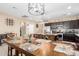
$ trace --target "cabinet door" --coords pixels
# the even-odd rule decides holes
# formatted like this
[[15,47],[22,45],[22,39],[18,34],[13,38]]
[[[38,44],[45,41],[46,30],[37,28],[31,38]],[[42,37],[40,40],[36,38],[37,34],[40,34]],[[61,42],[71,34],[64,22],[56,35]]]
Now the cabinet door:
[[70,21],[70,29],[73,29],[74,28],[74,24],[73,21]]
[[76,29],[78,28],[77,22],[78,24],[77,20],[72,22],[75,24],[73,25],[75,30]]
[[77,29],[78,27],[78,21],[76,20],[72,20],[74,21],[70,21],[70,28],[73,29]]
[[78,30],[79,28],[79,20],[77,20],[77,26],[76,24]]
[[69,29],[70,26],[69,21],[67,21],[64,23],[65,29]]

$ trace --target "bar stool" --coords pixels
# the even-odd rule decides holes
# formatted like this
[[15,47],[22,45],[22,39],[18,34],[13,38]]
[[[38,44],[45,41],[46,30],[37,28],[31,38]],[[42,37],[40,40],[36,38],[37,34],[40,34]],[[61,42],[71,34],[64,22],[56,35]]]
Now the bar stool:
[[12,52],[13,48],[10,46],[8,46],[8,56],[12,56]]
[[19,56],[19,53],[22,57],[23,55],[23,53],[18,51],[18,50],[15,49],[15,54],[16,55],[13,55],[13,51],[11,51],[15,48],[13,48],[10,46],[8,46],[8,56],[15,56]]

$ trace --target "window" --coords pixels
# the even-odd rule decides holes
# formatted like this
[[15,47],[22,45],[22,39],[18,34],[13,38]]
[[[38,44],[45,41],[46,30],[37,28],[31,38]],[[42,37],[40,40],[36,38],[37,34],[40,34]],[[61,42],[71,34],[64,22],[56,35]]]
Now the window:
[[30,24],[27,26],[29,34],[33,34],[34,32],[34,25],[32,24]]
[[9,18],[7,18],[6,21],[6,25],[9,26],[13,26],[14,22],[13,19]]

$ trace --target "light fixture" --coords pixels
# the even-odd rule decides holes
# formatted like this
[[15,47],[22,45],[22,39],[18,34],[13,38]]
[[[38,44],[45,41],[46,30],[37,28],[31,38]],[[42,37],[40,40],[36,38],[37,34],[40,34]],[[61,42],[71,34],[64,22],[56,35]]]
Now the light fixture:
[[71,9],[71,6],[68,6],[67,8],[68,10]]
[[39,15],[43,15],[45,10],[44,11],[45,7],[44,9],[44,4],[40,3],[29,3],[28,6],[28,10],[29,14],[37,16]]
[[71,10],[72,6],[70,5],[68,6],[67,7],[67,8],[64,13],[65,16],[70,16],[72,14]]

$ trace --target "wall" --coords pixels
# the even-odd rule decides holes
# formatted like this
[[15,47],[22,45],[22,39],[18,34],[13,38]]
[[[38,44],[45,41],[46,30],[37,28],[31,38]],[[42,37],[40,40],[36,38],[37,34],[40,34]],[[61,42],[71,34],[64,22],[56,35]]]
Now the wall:
[[55,22],[59,22],[66,21],[79,19],[79,16],[63,16],[63,17],[52,19],[48,20],[47,24],[48,23]]
[[[27,28],[29,24],[33,25],[34,27],[34,34],[37,33],[37,34],[44,33],[44,22],[38,21],[40,22],[36,21],[37,22],[33,21],[29,21],[25,20],[23,21],[26,25],[26,35],[30,34],[29,33],[29,29]],[[38,27],[36,27],[36,24],[38,24]],[[30,27],[30,29],[31,29],[31,28]]]
[[38,28],[36,28],[36,33],[40,34],[44,34],[44,23],[42,22],[40,23],[36,23],[38,24]]
[[[3,13],[0,12],[0,34],[8,33],[13,32],[17,33],[18,36],[20,36],[20,28],[22,24],[20,23],[25,22],[26,26],[28,24],[33,24],[31,23],[36,24],[32,21],[28,21],[27,19],[19,18],[13,16]],[[13,18],[14,22],[14,25],[12,26],[7,26],[6,23],[6,18]],[[28,29],[26,29],[26,32],[28,32]],[[34,27],[34,29],[35,29],[35,28]]]
[[[3,13],[0,13],[0,34],[13,32],[15,32],[19,35],[18,36],[20,35],[19,29],[20,31],[20,25],[19,27],[20,23],[20,19],[19,21],[17,18],[7,15]],[[7,26],[6,23],[6,19],[8,18],[12,18],[14,21],[14,25],[12,26]]]
[[[36,22],[28,21],[27,20],[21,21],[25,23],[25,26],[26,26],[26,33],[25,36],[27,36],[28,37],[29,34],[33,34],[33,33],[36,33]],[[34,28],[29,27],[29,25],[31,25],[34,26]],[[31,30],[34,30],[33,33],[31,32]],[[30,32],[29,31],[30,31]]]

